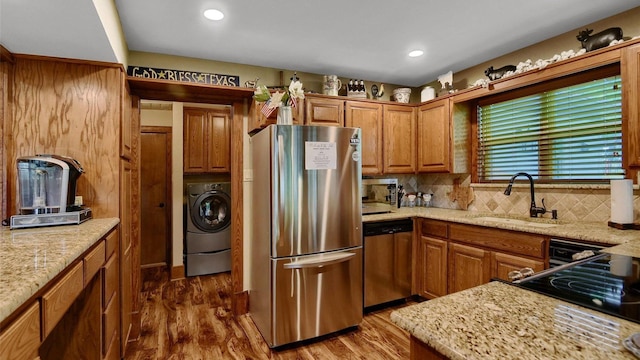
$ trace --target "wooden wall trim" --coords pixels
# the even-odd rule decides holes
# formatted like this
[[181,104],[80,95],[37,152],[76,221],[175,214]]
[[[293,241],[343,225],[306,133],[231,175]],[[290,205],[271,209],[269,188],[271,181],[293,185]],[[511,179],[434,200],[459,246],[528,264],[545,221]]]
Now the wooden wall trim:
[[248,309],[247,305],[239,306],[248,302],[241,297],[236,295],[243,293],[243,139],[244,101],[233,103],[231,127],[231,196],[232,205],[231,244],[231,271],[232,291],[233,295],[232,300],[232,308],[235,315],[240,315],[246,313]]
[[7,186],[7,173],[6,169],[7,165],[7,146],[5,136],[7,126],[13,122],[12,104],[13,92],[13,59],[10,53],[4,47],[0,46],[0,194],[1,198],[0,203],[0,214],[2,219],[10,217]]
[[13,63],[14,61],[13,54],[6,49],[6,48],[1,45],[0,46],[0,62],[6,62]]
[[69,64],[84,65],[89,65],[102,67],[107,68],[117,68],[123,71],[123,73],[125,76],[125,83],[126,81],[126,70],[123,64],[97,61],[79,59],[75,59],[55,57],[37,55],[23,54],[13,54],[13,59],[21,59],[35,61],[40,61],[61,62]]
[[184,265],[176,265],[178,266],[173,266],[171,267],[170,280],[172,281],[182,279],[186,278],[185,277],[185,270]]

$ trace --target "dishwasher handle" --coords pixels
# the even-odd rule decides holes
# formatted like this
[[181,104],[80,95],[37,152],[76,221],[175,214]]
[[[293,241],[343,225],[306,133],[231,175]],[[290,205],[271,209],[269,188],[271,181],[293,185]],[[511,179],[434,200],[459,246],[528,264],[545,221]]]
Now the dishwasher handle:
[[341,252],[343,253],[325,255],[325,254],[314,256],[313,257],[289,263],[283,265],[284,269],[293,269],[316,268],[320,268],[329,265],[331,265],[347,261],[354,257],[357,254],[348,252]]

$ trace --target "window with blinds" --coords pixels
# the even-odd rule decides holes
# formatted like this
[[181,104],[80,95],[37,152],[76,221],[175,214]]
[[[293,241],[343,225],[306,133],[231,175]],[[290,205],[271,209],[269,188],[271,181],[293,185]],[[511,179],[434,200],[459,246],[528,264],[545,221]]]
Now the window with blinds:
[[478,132],[477,165],[478,181],[483,182],[507,180],[516,173],[522,171],[529,173],[536,180],[546,182],[581,181],[605,181],[623,178],[621,120],[621,81],[618,75],[494,103],[479,105],[477,109],[477,126]]

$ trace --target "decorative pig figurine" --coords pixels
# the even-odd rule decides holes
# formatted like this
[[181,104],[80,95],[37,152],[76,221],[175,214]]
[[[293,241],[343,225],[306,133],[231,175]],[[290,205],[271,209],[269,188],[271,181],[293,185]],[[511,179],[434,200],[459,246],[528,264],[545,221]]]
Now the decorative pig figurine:
[[501,78],[508,72],[515,72],[517,68],[513,65],[507,65],[495,70],[494,71],[493,66],[491,66],[485,70],[485,74],[491,81],[496,80]]
[[585,29],[584,31],[580,31],[576,38],[581,42],[582,46],[587,52],[608,46],[612,41],[617,40],[621,40],[623,36],[622,29],[618,27],[612,27],[593,35],[589,35],[593,32],[593,29]]
[[245,87],[250,88],[257,88],[258,84],[259,78],[254,79],[256,80],[249,80],[245,81]]

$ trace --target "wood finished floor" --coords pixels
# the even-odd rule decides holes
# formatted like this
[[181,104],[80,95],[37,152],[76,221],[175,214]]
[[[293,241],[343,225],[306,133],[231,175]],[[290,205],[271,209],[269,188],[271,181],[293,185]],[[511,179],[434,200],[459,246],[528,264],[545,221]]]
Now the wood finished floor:
[[142,297],[143,301],[141,335],[138,341],[129,344],[126,359],[309,359],[332,359],[339,360],[356,359],[377,360],[409,359],[409,334],[394,325],[389,318],[391,311],[397,307],[367,313],[358,329],[272,352],[268,347],[248,314],[237,317],[232,316],[230,299],[231,279],[228,273],[195,277],[169,282],[167,272],[156,269],[143,271],[143,282]]

